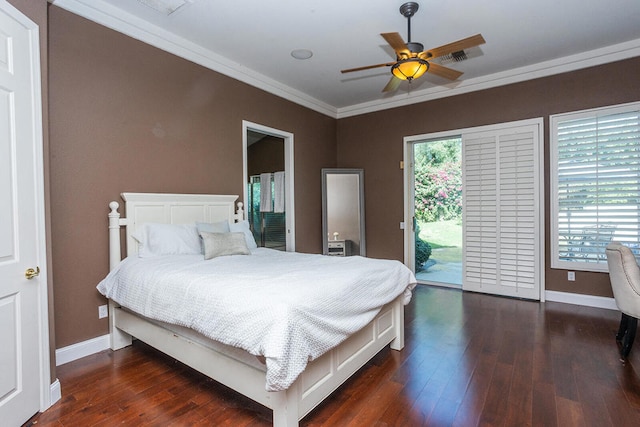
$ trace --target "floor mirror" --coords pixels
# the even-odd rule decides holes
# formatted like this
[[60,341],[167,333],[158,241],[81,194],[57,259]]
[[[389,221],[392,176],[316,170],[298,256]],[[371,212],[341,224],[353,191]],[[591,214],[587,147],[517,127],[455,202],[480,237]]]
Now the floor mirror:
[[325,255],[339,256],[366,255],[365,234],[364,191],[364,171],[360,169],[332,169],[324,168],[322,172],[322,214],[323,236],[323,251]]

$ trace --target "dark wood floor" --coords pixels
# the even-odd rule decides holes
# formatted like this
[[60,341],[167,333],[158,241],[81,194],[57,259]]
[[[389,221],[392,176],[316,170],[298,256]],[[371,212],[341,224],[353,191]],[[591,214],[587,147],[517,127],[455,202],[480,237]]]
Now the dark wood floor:
[[[640,426],[640,342],[625,365],[620,362],[614,338],[619,319],[618,312],[557,303],[538,303],[462,292],[454,290],[420,286],[406,312],[406,348],[401,352],[385,349],[328,399],[302,420],[301,426],[599,426]],[[116,352],[106,351],[58,367],[57,374],[62,386],[62,399],[43,414],[38,415],[26,424],[35,426],[189,425],[267,426],[271,424],[271,412],[137,341],[133,346]]]

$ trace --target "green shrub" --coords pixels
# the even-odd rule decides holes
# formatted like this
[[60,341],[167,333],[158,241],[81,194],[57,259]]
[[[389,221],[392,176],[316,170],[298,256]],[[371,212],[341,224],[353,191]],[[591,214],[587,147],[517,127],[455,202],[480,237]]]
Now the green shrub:
[[416,272],[422,270],[424,264],[429,258],[432,252],[432,249],[430,244],[422,239],[419,235],[419,227],[416,226],[415,237],[415,264]]

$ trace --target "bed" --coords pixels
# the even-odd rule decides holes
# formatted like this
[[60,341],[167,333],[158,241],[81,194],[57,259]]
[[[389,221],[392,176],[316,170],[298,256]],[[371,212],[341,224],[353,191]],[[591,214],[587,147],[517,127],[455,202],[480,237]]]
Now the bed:
[[[357,322],[364,322],[362,315],[342,331],[344,338],[333,337],[314,346],[297,355],[299,345],[286,345],[287,350],[282,354],[269,350],[270,343],[246,341],[233,342],[228,332],[220,337],[200,328],[198,316],[192,316],[187,319],[165,319],[145,310],[156,297],[143,299],[141,308],[129,305],[134,298],[127,299],[122,293],[100,291],[109,298],[110,347],[115,350],[128,346],[136,338],[163,352],[272,410],[274,427],[297,426],[299,421],[383,348],[388,345],[396,351],[404,348],[404,306],[410,298],[416,277],[402,265],[393,280],[401,283],[394,285],[400,291],[381,307],[359,308],[367,317],[363,327]],[[289,256],[328,270],[322,263],[329,262],[339,271],[343,263],[364,262],[365,269],[374,270],[383,263],[398,263],[394,261],[361,259],[338,261],[322,255],[284,254],[268,249],[251,249],[251,256],[218,257],[207,262],[201,256],[190,255],[144,259],[142,253],[138,254],[141,230],[148,224],[182,224],[227,222],[238,225],[244,221],[243,204],[236,202],[238,196],[226,195],[157,194],[152,193],[123,193],[127,218],[120,218],[118,201],[109,203],[109,254],[111,271],[105,280],[126,270],[139,271],[145,262],[158,272],[149,288],[157,288],[160,295],[164,294],[162,281],[174,262],[181,262],[177,268],[192,276],[199,269],[212,269],[215,262],[231,271],[250,271],[232,263],[249,261],[263,266],[266,276],[269,264],[276,263],[278,258]],[[201,279],[179,277],[188,284],[189,290],[202,288],[212,293],[211,286],[199,286]],[[302,360],[304,364],[299,373],[297,365],[279,370],[282,360]],[[127,255],[124,261],[121,252],[121,229],[124,225]],[[340,288],[324,288],[325,297],[320,292],[312,298],[328,298]],[[303,313],[293,324],[304,323],[306,318],[318,315],[295,309]],[[280,277],[295,275],[294,267],[286,268],[284,261]],[[390,299],[373,288],[369,300]],[[227,293],[241,299],[250,307],[250,293],[244,294]],[[161,307],[176,303],[172,297],[158,303]],[[304,283],[311,289],[319,288],[311,278]],[[331,322],[321,317],[308,323]],[[245,279],[253,284],[257,276],[248,275]],[[277,305],[269,305],[269,311],[278,312]],[[239,284],[246,274],[237,274]],[[322,323],[321,329],[328,329],[327,324]],[[244,289],[238,284],[237,293]],[[166,312],[175,312],[179,311],[169,308]],[[282,329],[289,331],[292,327],[286,326]],[[219,291],[225,292],[222,283]],[[322,276],[321,271],[312,276]],[[264,328],[274,328],[271,323]],[[285,280],[278,278],[278,285]],[[288,317],[292,310],[286,309]]]

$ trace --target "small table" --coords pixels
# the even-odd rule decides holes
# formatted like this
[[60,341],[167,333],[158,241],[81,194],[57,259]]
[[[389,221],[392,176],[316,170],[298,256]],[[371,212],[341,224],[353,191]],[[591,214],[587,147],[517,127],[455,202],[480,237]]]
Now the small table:
[[328,240],[328,251],[327,255],[334,256],[351,256],[351,240]]

